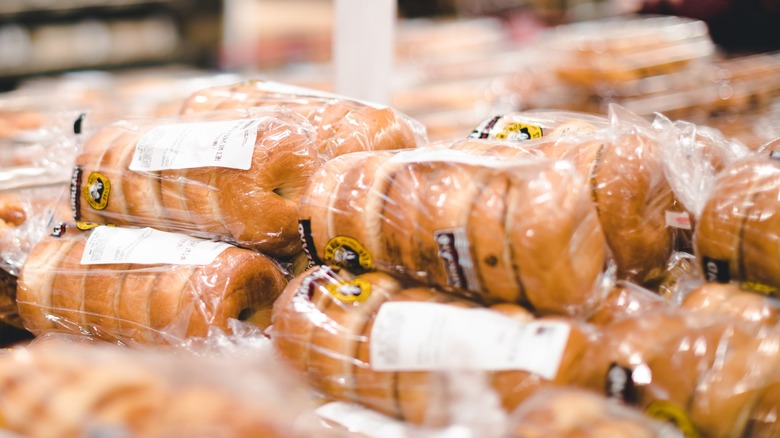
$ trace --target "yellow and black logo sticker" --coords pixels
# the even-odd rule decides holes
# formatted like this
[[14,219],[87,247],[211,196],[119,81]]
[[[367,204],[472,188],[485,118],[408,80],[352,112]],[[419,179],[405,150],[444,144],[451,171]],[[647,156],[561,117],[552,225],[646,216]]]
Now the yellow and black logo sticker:
[[85,184],[82,188],[82,193],[88,204],[95,210],[104,210],[108,204],[110,190],[111,188],[110,182],[107,177],[98,172],[92,172],[89,176]]
[[658,420],[672,423],[681,431],[686,438],[699,438],[700,436],[692,422],[682,409],[670,402],[663,400],[657,400],[649,405],[645,412],[650,417]]
[[363,302],[371,295],[371,283],[366,280],[359,278],[357,278],[352,280],[340,283],[329,283],[326,287],[330,294],[343,302]]
[[740,285],[742,289],[759,293],[771,296],[780,296],[780,290],[776,287],[757,282],[741,282]]
[[85,231],[96,227],[100,225],[100,224],[92,222],[80,221],[76,221],[76,225],[79,230]]
[[353,273],[358,274],[369,271],[373,269],[373,262],[371,254],[356,239],[346,236],[338,236],[330,239],[323,251],[323,261],[328,264],[334,265],[345,269]]
[[520,123],[510,123],[494,135],[497,140],[521,141],[525,141],[540,138],[543,136],[542,128],[537,126]]

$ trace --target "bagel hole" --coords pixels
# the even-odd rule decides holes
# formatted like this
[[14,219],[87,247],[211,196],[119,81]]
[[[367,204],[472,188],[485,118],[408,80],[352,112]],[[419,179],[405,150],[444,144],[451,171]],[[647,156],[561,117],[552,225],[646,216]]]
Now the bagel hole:
[[273,188],[272,192],[277,195],[283,198],[288,199],[289,197],[289,195],[285,189],[281,187],[278,187],[274,189]]
[[239,312],[237,319],[240,321],[246,321],[251,317],[253,312],[251,308],[245,308]]

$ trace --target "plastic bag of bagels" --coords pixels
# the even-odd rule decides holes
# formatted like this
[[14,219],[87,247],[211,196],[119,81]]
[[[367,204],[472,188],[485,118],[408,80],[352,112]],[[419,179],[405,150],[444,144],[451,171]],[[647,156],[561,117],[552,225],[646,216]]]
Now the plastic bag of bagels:
[[53,172],[46,168],[26,167],[0,169],[0,321],[21,328],[22,324],[19,318],[15,299],[17,278],[28,255],[36,243],[47,234],[52,219],[67,220],[70,213],[67,201],[67,178],[59,172]]
[[652,419],[634,408],[619,403],[593,392],[571,387],[563,388],[544,388],[533,395],[511,414],[509,432],[503,436],[521,438],[544,437],[565,437],[600,438],[604,437],[663,438],[683,438],[683,434],[671,424]]
[[509,412],[539,388],[568,384],[589,347],[593,333],[588,326],[575,320],[559,316],[536,318],[524,308],[511,304],[499,304],[490,308],[426,287],[402,282],[386,273],[370,272],[355,276],[344,270],[337,272],[331,267],[317,266],[292,280],[274,305],[272,325],[268,331],[276,351],[287,364],[304,375],[315,390],[330,399],[361,404],[391,417],[413,424],[435,427],[451,424],[456,417],[453,404],[458,383],[451,372],[464,371],[485,373],[486,382],[498,395],[498,405]]
[[633,317],[621,319],[601,327],[599,336],[580,363],[574,385],[594,390],[638,408],[651,417],[675,423],[689,437],[722,437],[743,436],[749,415],[765,392],[777,381],[780,362],[780,333],[777,328],[750,324],[729,315],[673,309],[659,309]]
[[376,151],[347,154],[326,162],[309,180],[299,204],[300,228],[306,250],[314,263],[339,266],[356,273],[377,270],[394,273],[488,303],[503,302],[528,304],[541,313],[572,314],[586,313],[601,301],[598,284],[606,263],[606,244],[596,213],[581,175],[571,163],[563,161],[531,160],[506,162],[466,152],[432,148],[422,148],[411,151]]
[[76,160],[71,183],[71,205],[76,221],[103,224],[144,226],[206,238],[226,240],[274,257],[288,257],[302,250],[297,230],[297,202],[307,179],[321,163],[314,146],[314,131],[306,119],[283,108],[259,108],[255,109],[213,112],[171,119],[144,119],[120,121],[85,134],[82,149]]
[[[663,148],[667,147],[660,141],[658,133],[649,122],[617,105],[610,105],[607,119],[574,112],[522,112],[509,114],[500,119],[491,119],[482,124],[472,136],[501,142],[491,146],[487,143],[475,144],[469,141],[452,144],[452,148],[501,157],[527,157],[529,153],[553,159],[570,161],[582,173],[585,191],[589,192],[617,268],[617,276],[655,290],[663,279],[671,256],[675,251],[690,247],[690,223],[688,213],[676,197],[665,176]],[[493,128],[486,128],[492,120],[497,120]]]
[[724,283],[733,282],[739,283],[741,287],[765,294],[776,295],[780,292],[780,261],[777,256],[780,246],[780,146],[760,150],[727,166],[716,178],[711,191],[705,195],[706,201],[699,217],[695,235],[695,253],[698,258],[707,281]]
[[30,437],[135,436],[156,437],[189,436],[270,437],[278,438],[336,436],[320,425],[314,413],[315,404],[301,383],[269,355],[225,354],[206,356],[150,350],[133,350],[105,343],[89,342],[79,338],[58,336],[34,341],[25,347],[17,347],[0,352],[0,386],[3,390],[0,406],[4,431]]
[[744,289],[737,283],[702,282],[691,286],[690,290],[686,291],[680,306],[694,311],[727,315],[743,321],[771,327],[780,324],[780,300],[775,298],[759,294],[750,289]]
[[272,304],[286,285],[285,275],[275,261],[259,253],[219,242],[145,228],[99,226],[85,233],[69,225],[60,225],[33,248],[19,275],[17,291],[18,310],[26,328],[37,335],[49,332],[84,333],[113,342],[132,344],[177,344],[187,338],[206,336],[211,327],[229,331],[228,321],[236,319],[261,327],[269,325]]
[[225,109],[276,106],[285,107],[307,118],[315,128],[317,150],[325,160],[350,152],[370,150],[384,150],[413,148],[425,145],[427,140],[425,127],[419,122],[389,107],[310,89],[264,80],[249,80],[230,85],[209,87],[192,94],[182,106],[182,114],[216,111]]

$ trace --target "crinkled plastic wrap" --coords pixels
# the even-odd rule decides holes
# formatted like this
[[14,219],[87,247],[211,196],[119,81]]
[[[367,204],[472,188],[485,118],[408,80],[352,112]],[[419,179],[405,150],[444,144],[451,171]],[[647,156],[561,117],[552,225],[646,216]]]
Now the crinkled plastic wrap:
[[236,319],[262,327],[269,325],[272,304],[286,285],[285,276],[276,263],[262,254],[223,243],[197,239],[178,234],[160,232],[149,228],[139,229],[101,226],[85,233],[66,225],[57,227],[52,236],[45,237],[34,247],[20,273],[17,292],[18,310],[26,328],[37,335],[52,332],[81,333],[114,342],[133,344],[177,344],[188,337],[205,337],[211,327],[228,330],[228,321]]
[[780,160],[776,150],[764,150],[733,163],[723,170],[716,178],[711,192],[703,194],[707,199],[698,222],[695,238],[695,251],[707,280],[725,283],[732,281],[740,283],[745,288],[768,294],[777,294],[780,289],[780,259],[776,256],[780,250],[780,174]]
[[632,408],[615,402],[595,393],[575,388],[547,388],[539,391],[523,403],[510,417],[510,431],[503,436],[517,438],[568,437],[586,438],[621,437],[644,438],[683,438],[682,434],[671,424],[654,420]]
[[269,106],[279,106],[287,108],[307,118],[315,128],[317,150],[326,160],[350,152],[370,150],[382,150],[412,148],[424,145],[426,141],[425,128],[418,122],[390,108],[362,102],[318,91],[274,82],[258,80],[251,80],[231,85],[207,88],[193,94],[183,105],[181,113],[186,114],[236,108],[247,108]]
[[28,255],[37,242],[47,234],[50,221],[55,217],[61,220],[67,220],[69,213],[67,198],[67,180],[61,172],[53,172],[44,168],[29,168],[17,167],[0,170],[0,321],[17,327],[23,327],[18,315],[15,298],[17,277]]
[[80,340],[60,337],[0,352],[0,386],[4,389],[0,402],[1,429],[16,436],[43,437],[123,436],[168,437],[174,436],[287,437],[335,436],[317,424],[313,411],[314,403],[301,386],[277,361],[257,355],[197,357],[193,355],[131,350],[104,343],[88,343]]
[[145,226],[203,237],[227,240],[275,257],[288,257],[301,250],[297,229],[296,204],[307,179],[321,163],[314,145],[314,135],[311,125],[301,116],[280,108],[262,108],[243,111],[224,111],[172,119],[147,119],[117,122],[86,135],[81,152],[76,159],[71,182],[71,205],[75,220],[101,224]]
[[[483,154],[503,156],[528,156],[529,151],[552,159],[570,161],[585,178],[582,188],[590,194],[616,264],[618,278],[630,280],[655,289],[663,276],[672,253],[680,245],[690,241],[690,217],[678,201],[665,177],[661,151],[664,146],[660,143],[656,132],[648,122],[614,104],[610,109],[609,122],[594,116],[584,117],[574,112],[532,112],[507,115],[495,122],[504,124],[504,120],[523,120],[490,129],[490,120],[476,129],[473,135],[503,142],[487,148],[478,148],[471,142],[454,143],[451,148],[469,150],[481,150]],[[553,129],[546,135],[544,125]],[[538,123],[528,123],[533,117]]]
[[659,309],[654,312],[619,320],[602,328],[600,336],[580,362],[577,385],[604,393],[629,405],[635,406],[651,417],[675,423],[687,437],[721,437],[744,436],[750,413],[758,408],[761,396],[777,382],[780,363],[780,333],[777,328],[745,323],[733,317],[709,313]]
[[486,371],[489,385],[496,391],[504,410],[512,410],[528,396],[541,387],[567,384],[579,365],[592,337],[590,329],[577,321],[561,317],[534,318],[525,308],[509,304],[500,304],[489,309],[431,288],[404,284],[385,273],[373,272],[355,276],[343,270],[337,273],[330,267],[318,266],[295,278],[274,305],[270,336],[278,353],[294,369],[304,374],[314,388],[330,399],[359,403],[384,414],[413,424],[435,426],[450,424],[454,414],[452,410],[459,381],[450,379],[460,371]]
[[602,300],[595,288],[605,264],[605,241],[586,186],[573,165],[563,161],[536,160],[508,163],[460,151],[430,148],[399,152],[378,151],[348,154],[329,161],[309,179],[299,207],[300,226],[306,251],[315,263],[336,265],[358,273],[374,270],[388,271],[489,303],[502,302],[527,303],[540,312],[566,314],[585,313]]

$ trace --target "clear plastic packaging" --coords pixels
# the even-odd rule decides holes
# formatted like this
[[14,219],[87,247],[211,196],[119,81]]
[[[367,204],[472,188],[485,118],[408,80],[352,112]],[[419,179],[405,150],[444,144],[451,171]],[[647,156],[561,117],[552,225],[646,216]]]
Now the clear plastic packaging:
[[277,264],[262,254],[218,242],[201,240],[178,234],[166,233],[147,228],[96,227],[85,233],[67,224],[56,228],[52,236],[45,237],[33,248],[19,275],[17,293],[18,310],[26,328],[37,335],[53,332],[81,333],[113,342],[133,344],[176,344],[187,338],[206,336],[211,327],[227,331],[229,320],[240,320],[261,328],[270,324],[271,306],[288,282]]
[[347,153],[358,151],[412,148],[424,145],[427,141],[424,127],[418,122],[390,108],[350,99],[316,90],[263,80],[250,80],[226,86],[210,87],[192,94],[183,105],[181,114],[188,114],[228,109],[273,106],[284,107],[307,118],[315,128],[317,150],[325,160]]
[[757,404],[760,396],[777,381],[780,362],[780,332],[775,328],[748,324],[729,316],[676,309],[660,309],[656,311],[618,320],[602,328],[600,335],[581,362],[579,377],[574,380],[578,386],[602,392],[631,406],[635,406],[651,417],[675,423],[686,436],[728,437],[741,436],[747,426],[748,416]]
[[701,194],[707,199],[696,227],[695,250],[706,280],[725,283],[732,281],[738,283],[744,288],[767,294],[777,294],[780,289],[780,262],[775,255],[779,252],[780,204],[780,161],[777,157],[779,153],[773,149],[766,149],[734,162],[719,173],[710,192]]
[[539,438],[543,437],[600,438],[604,437],[663,438],[683,437],[682,433],[671,424],[653,420],[634,408],[623,405],[592,392],[574,388],[548,388],[540,390],[523,403],[510,417],[510,431],[504,436],[516,438]]
[[413,424],[434,427],[452,424],[458,417],[453,403],[464,380],[458,377],[460,372],[486,372],[488,385],[496,392],[504,410],[511,411],[538,388],[566,384],[580,365],[580,360],[588,348],[592,333],[587,326],[574,320],[561,317],[534,318],[526,309],[510,304],[499,304],[489,309],[431,288],[402,283],[385,273],[373,272],[355,276],[343,270],[336,272],[331,267],[317,266],[291,281],[273,308],[273,326],[268,330],[276,350],[290,367],[304,374],[312,386],[328,399],[359,403],[391,417]]
[[[542,313],[585,314],[603,298],[594,291],[605,263],[606,245],[588,189],[573,165],[565,161],[533,160],[506,162],[489,157],[441,148],[425,148],[412,151],[396,152],[383,151],[348,154],[329,161],[309,179],[299,206],[300,226],[306,251],[314,263],[336,265],[358,273],[374,270],[391,272],[489,303],[501,302],[526,303]],[[470,140],[472,144],[493,146],[485,140]]]
[[[687,213],[677,200],[665,177],[662,150],[657,133],[647,121],[617,105],[611,105],[608,122],[600,118],[572,112],[523,112],[489,120],[475,130],[474,136],[505,142],[483,153],[524,157],[531,151],[552,159],[572,162],[584,178],[584,189],[589,192],[616,264],[618,278],[631,280],[641,285],[655,289],[663,276],[670,258],[684,234],[691,232]],[[471,143],[455,143],[453,149],[475,149]],[[549,134],[544,134],[546,125],[551,127]],[[492,120],[501,126],[489,127]],[[534,120],[535,124],[528,123],[524,120]],[[524,122],[505,123],[513,120]]]
[[0,322],[22,328],[22,323],[18,316],[16,301],[16,291],[17,277],[28,255],[37,242],[48,233],[49,224],[55,217],[60,220],[67,220],[70,213],[67,201],[67,178],[62,173],[43,168],[28,168],[16,167],[0,170]]
[[71,189],[71,205],[76,221],[105,224],[143,226],[184,233],[199,237],[227,240],[275,257],[290,257],[301,250],[296,223],[297,202],[307,179],[321,163],[314,145],[314,135],[311,125],[301,116],[279,108],[258,108],[244,111],[240,110],[207,113],[171,119],[143,119],[117,122],[87,134],[73,170]]
[[36,340],[28,346],[4,350],[0,355],[0,385],[5,389],[0,404],[4,432],[32,437],[127,436],[163,437],[178,436],[284,437],[337,436],[318,424],[314,412],[315,405],[302,386],[276,361],[265,355],[253,354],[212,356],[207,357],[148,350],[130,350],[109,344],[89,342],[80,338],[56,337],[50,339]]

